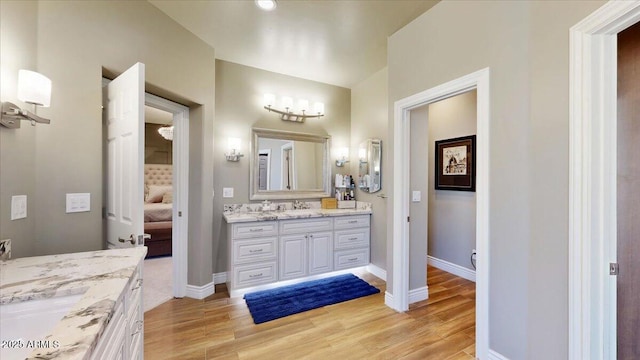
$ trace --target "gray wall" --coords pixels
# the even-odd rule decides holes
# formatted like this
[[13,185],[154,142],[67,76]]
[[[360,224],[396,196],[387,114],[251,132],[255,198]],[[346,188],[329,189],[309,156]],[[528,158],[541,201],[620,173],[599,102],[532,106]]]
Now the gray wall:
[[[101,79],[103,75],[119,74],[138,61],[146,64],[147,91],[190,106],[190,155],[189,284],[202,285],[211,282],[212,260],[210,256],[212,243],[211,221],[212,211],[211,195],[213,172],[212,162],[215,73],[214,50],[147,2],[68,1],[2,2],[2,66],[3,100],[14,96],[16,68],[34,68],[51,79],[53,84],[51,107],[39,110],[38,114],[51,119],[51,124],[31,128],[26,122],[20,130],[0,129],[0,174],[1,209],[8,209],[6,200],[13,194],[29,192],[29,220],[25,222],[32,230],[8,221],[9,214],[3,210],[0,214],[0,238],[10,237],[19,244],[14,255],[18,257],[101,249],[103,245],[101,209],[102,197],[102,98]],[[92,209],[87,213],[65,214],[64,194],[70,192],[90,192]],[[15,63],[3,61],[5,55],[15,59]],[[5,82],[11,82],[6,89],[12,94],[4,95]]]
[[381,166],[382,188],[380,192],[371,194],[356,190],[356,200],[372,203],[373,209],[371,225],[371,263],[383,270],[387,269],[387,218],[386,204],[389,199],[382,198],[378,195],[390,194],[391,190],[386,182],[389,177],[387,171],[390,167],[387,137],[388,121],[388,94],[387,90],[388,84],[388,69],[384,68],[363,81],[352,88],[351,109],[351,138],[350,165],[352,174],[358,174],[358,150],[360,143],[369,138],[377,138],[382,140],[382,161]]
[[[471,252],[475,248],[476,224],[476,209],[475,192],[436,190],[434,180],[435,176],[435,141],[476,134],[476,90],[428,105],[429,170],[428,183],[428,255],[473,270],[470,260]],[[414,117],[412,111],[412,122]]]
[[[252,127],[291,131],[323,135],[330,134],[332,148],[350,146],[350,126],[351,93],[349,89],[279,74],[224,61],[216,60],[216,109],[214,161],[215,172],[214,177],[215,190],[213,224],[214,233],[213,256],[216,261],[214,272],[219,273],[227,270],[227,241],[222,213],[224,203],[249,203],[249,154]],[[306,98],[311,103],[317,101],[324,102],[326,116],[316,119],[308,119],[303,123],[298,123],[280,120],[280,115],[263,110],[263,93],[273,93],[278,97],[285,95],[291,96],[295,99]],[[227,162],[224,156],[228,137],[239,137],[242,142],[242,150],[245,155],[239,162]],[[234,187],[234,198],[222,198],[223,187]],[[332,174],[336,174],[335,158],[332,158]]]
[[411,111],[410,118],[410,191],[421,191],[421,202],[410,202],[409,214],[411,219],[409,226],[409,289],[412,290],[422,288],[427,285],[427,245],[428,217],[431,213],[427,203],[429,169],[433,163],[427,156],[429,152],[428,129],[428,107],[422,107]]
[[[490,191],[489,195],[490,211],[489,226],[490,238],[489,308],[490,348],[511,359],[566,358],[568,353],[567,297],[568,169],[568,136],[569,28],[602,5],[602,1],[541,2],[446,1],[439,4],[388,38],[389,103],[490,66]],[[389,154],[393,153],[393,113],[389,110]],[[387,251],[389,273],[392,265],[392,248],[389,240]],[[387,168],[387,185],[392,187],[393,166]],[[393,209],[389,203],[388,219],[393,217]],[[390,222],[387,233],[392,238],[393,226]]]

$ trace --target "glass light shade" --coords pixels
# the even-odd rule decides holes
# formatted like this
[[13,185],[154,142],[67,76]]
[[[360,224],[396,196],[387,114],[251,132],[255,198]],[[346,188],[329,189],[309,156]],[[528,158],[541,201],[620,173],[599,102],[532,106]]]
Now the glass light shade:
[[366,160],[366,149],[364,148],[360,148],[359,151],[359,159],[361,162],[365,162]]
[[255,0],[256,5],[261,9],[266,11],[270,11],[275,9],[277,5],[277,4],[275,0]]
[[275,96],[274,94],[266,93],[264,95],[264,106],[271,107],[274,105],[275,105]]
[[162,127],[158,128],[158,133],[165,139],[171,141],[173,140],[173,134],[174,126],[165,126],[167,127]]
[[298,99],[298,110],[302,112],[307,112],[309,109],[309,104],[308,100],[304,99],[300,99],[299,101]]
[[349,148],[345,147],[341,148],[340,148],[338,152],[338,155],[340,159],[347,159],[349,156]]
[[282,98],[282,107],[288,110],[289,112],[293,107],[293,100],[291,97],[285,96],[283,97]]
[[325,103],[317,102],[314,105],[314,112],[318,114],[324,114],[325,109],[324,104]]
[[42,74],[32,71],[21,69],[18,74],[18,85],[17,98],[24,102],[45,107],[50,107],[51,91],[51,80]]
[[228,148],[229,152],[233,154],[241,152],[240,151],[241,143],[241,139],[239,138],[229,137],[228,140]]

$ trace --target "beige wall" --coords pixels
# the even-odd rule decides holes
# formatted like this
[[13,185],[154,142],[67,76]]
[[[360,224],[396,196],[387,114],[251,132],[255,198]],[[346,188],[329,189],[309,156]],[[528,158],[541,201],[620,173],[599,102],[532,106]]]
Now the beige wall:
[[[252,127],[282,130],[331,136],[331,143],[333,148],[349,146],[350,136],[350,123],[351,93],[349,89],[279,74],[216,59],[216,108],[214,166],[216,170],[214,176],[215,189],[213,223],[214,235],[213,256],[216,260],[215,269],[216,274],[227,270],[227,242],[222,214],[224,203],[249,203],[249,158],[251,131]],[[317,101],[324,102],[326,116],[319,119],[307,119],[303,124],[281,120],[278,114],[267,112],[263,107],[263,93],[273,93],[278,97],[288,95],[295,99],[306,98],[311,103]],[[227,162],[224,156],[228,137],[239,137],[242,141],[242,152],[246,155],[238,162]],[[224,187],[234,187],[234,198],[222,198],[222,192]],[[336,174],[335,158],[332,158],[332,173]]]
[[[602,1],[542,2],[443,1],[389,38],[389,103],[486,67],[490,67],[490,216],[489,221],[490,243],[490,340],[490,348],[511,359],[567,358],[567,310],[568,112],[568,84],[569,28],[601,5]],[[393,167],[387,170],[387,184],[392,183]],[[392,113],[389,109],[389,135],[392,140]],[[388,265],[392,264],[392,247],[388,243]],[[393,234],[393,225],[388,225],[388,238]],[[389,206],[388,218],[393,218],[393,209]],[[392,154],[394,144],[387,147]]]
[[[435,190],[435,141],[476,134],[476,90],[428,105],[428,146],[429,150],[428,183],[428,255],[473,270],[470,260],[471,253],[476,246],[476,200],[475,192]],[[415,119],[413,110],[411,120]]]
[[[35,157],[36,147],[36,127],[32,127],[27,121],[22,121],[21,128],[17,130],[11,130],[0,126],[0,239],[12,238],[12,257],[27,256],[35,252],[34,245],[36,217]],[[16,98],[18,69],[37,70],[37,3],[26,1],[0,1],[0,101],[8,101],[24,108],[25,104]],[[10,220],[11,197],[15,195],[27,195],[27,219]]]
[[145,123],[145,164],[172,164],[172,148],[173,142],[165,139],[158,133],[158,129],[167,125],[162,125],[149,123]]
[[[147,90],[191,107],[190,122],[190,163],[189,284],[202,285],[211,282],[212,260],[210,256],[212,241],[211,225],[212,203],[201,198],[210,196],[213,185],[212,151],[215,86],[215,51],[147,2],[79,1],[50,1],[28,2],[34,8],[26,12],[13,5],[5,12],[5,0],[2,5],[2,56],[15,41],[4,42],[5,33],[10,38],[22,37],[21,20],[35,14],[38,20],[31,25],[37,33],[37,49],[8,70],[36,65],[38,71],[49,77],[53,83],[51,107],[38,112],[51,120],[51,124],[16,130],[0,129],[2,138],[1,193],[3,200],[23,182],[34,181],[33,206],[29,205],[29,216],[33,217],[35,232],[14,231],[11,226],[5,226],[8,213],[2,212],[0,237],[13,237],[14,241],[30,244],[14,255],[21,256],[72,252],[101,249],[103,245],[101,232],[102,174],[102,102],[101,79],[103,74],[119,74],[138,61],[146,64]],[[64,194],[69,192],[89,192],[93,200],[90,213],[65,214]],[[25,180],[10,161],[3,161],[7,153],[31,154],[17,167],[31,177]],[[7,151],[4,139],[25,135],[30,131],[35,131],[35,143],[24,141]],[[16,20],[5,24],[5,18]]]
[[387,84],[388,69],[384,68],[358,84],[352,88],[351,106],[351,138],[350,165],[352,174],[358,174],[358,150],[360,143],[369,138],[382,139],[382,161],[381,165],[382,181],[382,191],[370,194],[357,190],[356,196],[358,200],[372,203],[373,209],[371,228],[371,263],[386,271],[387,243],[387,227],[386,204],[390,199],[381,198],[379,195],[391,193],[387,180],[389,176],[387,170],[390,166],[387,137],[388,119],[388,99]]

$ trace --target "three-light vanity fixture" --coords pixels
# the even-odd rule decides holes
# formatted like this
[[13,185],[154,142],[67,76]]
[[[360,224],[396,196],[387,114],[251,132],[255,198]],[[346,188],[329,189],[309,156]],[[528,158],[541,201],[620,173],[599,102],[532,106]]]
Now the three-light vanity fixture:
[[283,121],[303,122],[307,118],[318,118],[324,116],[324,103],[319,102],[315,102],[312,111],[310,111],[309,101],[305,99],[298,99],[296,107],[294,109],[294,99],[288,96],[282,96],[280,103],[282,110],[276,108],[276,95],[268,93],[264,95],[264,108],[268,111],[280,114]]
[[[32,71],[20,69],[18,73],[18,83],[17,98],[26,103],[36,106],[49,107],[51,96],[51,80],[42,74]],[[0,124],[8,128],[16,129],[20,127],[20,120],[30,120],[33,127],[37,123],[49,124],[51,120],[38,116],[31,112],[22,109],[18,106],[10,102],[2,102],[1,107],[0,120]]]

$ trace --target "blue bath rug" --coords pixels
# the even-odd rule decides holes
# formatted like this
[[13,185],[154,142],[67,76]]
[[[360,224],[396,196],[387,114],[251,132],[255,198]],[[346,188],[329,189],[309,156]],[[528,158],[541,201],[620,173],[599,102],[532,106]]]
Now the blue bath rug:
[[328,305],[346,301],[380,292],[381,291],[351,273],[338,276],[316,280],[288,286],[245,294],[244,298],[249,308],[255,324],[259,324],[276,319]]

